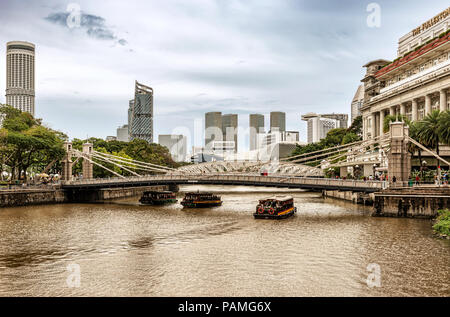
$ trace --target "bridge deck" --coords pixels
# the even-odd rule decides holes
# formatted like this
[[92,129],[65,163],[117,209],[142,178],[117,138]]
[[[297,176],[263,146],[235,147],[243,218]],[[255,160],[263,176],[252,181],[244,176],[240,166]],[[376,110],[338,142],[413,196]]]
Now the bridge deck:
[[316,178],[285,176],[269,176],[230,174],[167,174],[139,177],[117,178],[97,179],[70,181],[63,182],[62,186],[64,189],[81,190],[121,187],[132,187],[156,185],[185,184],[203,184],[226,185],[260,186],[308,189],[327,190],[337,190],[361,192],[375,192],[383,189],[383,182],[379,181],[366,181]]

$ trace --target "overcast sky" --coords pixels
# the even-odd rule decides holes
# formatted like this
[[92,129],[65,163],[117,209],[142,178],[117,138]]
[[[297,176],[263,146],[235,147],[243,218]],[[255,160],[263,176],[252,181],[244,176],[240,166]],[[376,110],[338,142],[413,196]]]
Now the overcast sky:
[[[20,1],[0,0],[0,55],[4,61],[0,63],[0,102],[4,104],[6,52],[6,42],[14,40],[30,41],[36,45],[36,116],[42,118],[51,127],[67,133],[71,138],[100,137],[115,135],[117,127],[127,123],[128,100],[133,98],[135,79],[154,88],[155,135],[179,132],[194,134],[194,122],[201,126],[206,111],[221,111],[225,113],[238,113],[240,126],[248,128],[248,113],[287,112],[287,129],[300,131],[300,138],[306,141],[306,123],[301,121],[300,116],[308,112],[324,112],[350,113],[350,103],[364,73],[362,65],[376,58],[395,59],[398,38],[448,7],[448,0],[401,0],[377,1],[381,8],[381,24],[379,28],[367,26],[367,5],[375,1],[353,0],[134,0],[83,1],[27,0]],[[70,2],[79,5],[82,13],[80,27],[70,28],[66,22]],[[194,144],[203,145],[202,137],[197,132]],[[247,146],[241,142],[240,149],[245,150]]]

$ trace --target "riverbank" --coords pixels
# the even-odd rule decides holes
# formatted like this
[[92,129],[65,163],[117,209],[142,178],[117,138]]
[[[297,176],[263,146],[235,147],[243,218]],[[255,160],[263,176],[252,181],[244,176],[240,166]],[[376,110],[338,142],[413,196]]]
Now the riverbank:
[[0,190],[0,207],[11,207],[50,204],[82,202],[96,202],[107,201],[115,199],[124,198],[142,195],[143,192],[148,191],[157,191],[168,190],[168,186],[164,186],[150,186],[123,188],[106,188],[95,191],[82,192],[74,194],[74,193],[65,190],[58,186],[51,186],[40,188],[34,188],[30,189],[24,188],[8,190]]
[[444,209],[446,210],[442,210],[438,211],[438,216],[435,221],[435,224],[433,225],[433,229],[437,235],[438,235],[442,238],[450,239],[450,210],[448,209]]

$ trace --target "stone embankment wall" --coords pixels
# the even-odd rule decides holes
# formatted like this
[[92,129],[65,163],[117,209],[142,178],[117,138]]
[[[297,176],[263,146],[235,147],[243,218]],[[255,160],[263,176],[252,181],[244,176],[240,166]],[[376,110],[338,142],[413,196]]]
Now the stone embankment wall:
[[59,203],[63,203],[67,201],[64,191],[58,188],[45,188],[41,189],[28,189],[6,190],[0,190],[0,207],[9,207],[18,206],[35,205],[46,204]]
[[351,202],[359,204],[371,205],[373,202],[373,194],[369,194],[349,191],[328,190],[324,190],[322,193],[324,197],[328,197],[335,198],[343,200],[351,201]]
[[437,216],[437,211],[441,209],[450,208],[450,187],[432,188],[417,188],[408,188],[390,189],[374,194],[374,207],[373,216],[396,217],[425,218],[433,218]]
[[154,191],[169,190],[169,186],[147,186],[143,187],[117,188],[108,188],[96,190],[66,191],[58,187],[49,188],[6,190],[0,190],[0,207],[8,207],[34,205],[59,203],[82,202],[96,202],[142,195],[143,191]]

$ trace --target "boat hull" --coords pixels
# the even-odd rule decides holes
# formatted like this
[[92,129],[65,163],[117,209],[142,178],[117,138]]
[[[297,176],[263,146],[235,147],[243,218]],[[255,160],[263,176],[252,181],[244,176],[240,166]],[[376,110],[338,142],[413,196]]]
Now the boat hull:
[[150,200],[142,199],[138,201],[144,205],[162,205],[173,204],[177,202],[177,200],[176,199],[162,200],[154,201],[156,200]]
[[272,215],[267,213],[261,213],[263,214],[258,213],[254,213],[253,215],[255,219],[277,219],[279,220],[288,218],[292,216],[296,213],[297,209],[295,206],[292,210],[286,213],[279,214],[275,215],[276,214]]
[[210,202],[190,202],[182,201],[181,204],[183,207],[188,208],[204,208],[221,206],[222,205],[222,201]]

